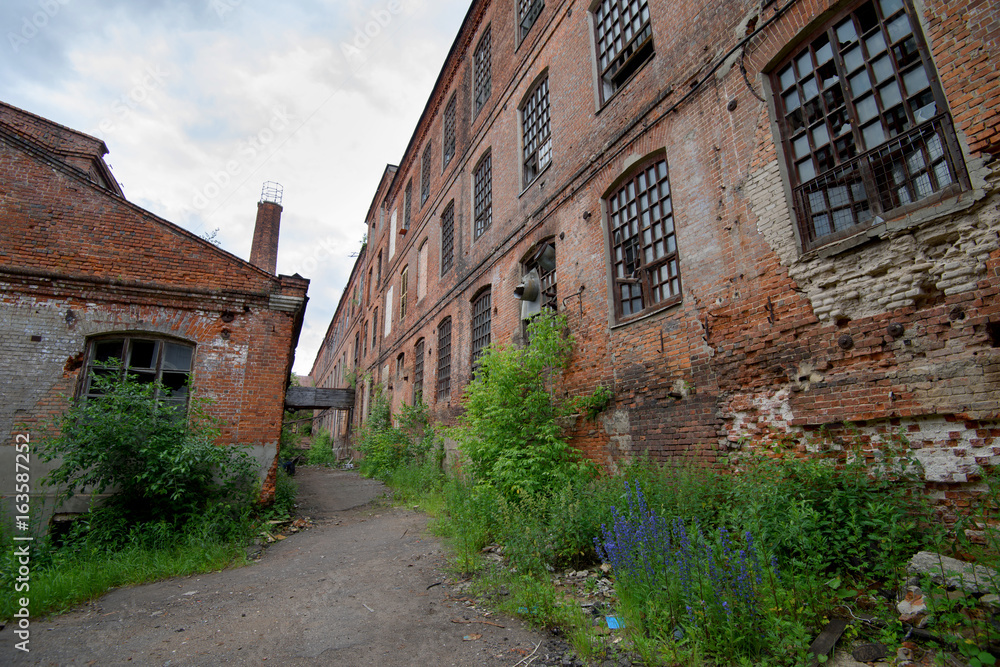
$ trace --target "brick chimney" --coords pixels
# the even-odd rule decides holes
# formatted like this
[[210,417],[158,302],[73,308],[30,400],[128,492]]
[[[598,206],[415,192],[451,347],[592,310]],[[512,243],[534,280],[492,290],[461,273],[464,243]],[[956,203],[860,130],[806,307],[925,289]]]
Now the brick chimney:
[[284,190],[280,184],[273,182],[265,182],[262,189],[261,198],[259,202],[249,262],[255,266],[271,274],[275,274],[277,258],[280,220],[282,209],[281,202]]

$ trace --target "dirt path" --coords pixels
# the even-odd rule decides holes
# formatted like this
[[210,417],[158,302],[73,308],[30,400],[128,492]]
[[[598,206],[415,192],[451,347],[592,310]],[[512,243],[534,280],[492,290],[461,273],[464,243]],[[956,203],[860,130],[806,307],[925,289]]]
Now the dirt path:
[[314,519],[315,525],[267,548],[259,562],[248,567],[117,590],[64,616],[33,620],[29,655],[15,650],[11,628],[0,632],[0,665],[334,665],[424,666],[451,665],[515,665],[541,643],[532,665],[561,662],[551,636],[529,631],[518,620],[485,615],[449,589],[441,542],[426,533],[427,518],[416,512],[373,501],[385,492],[381,485],[352,473],[318,468],[298,468],[301,513]]

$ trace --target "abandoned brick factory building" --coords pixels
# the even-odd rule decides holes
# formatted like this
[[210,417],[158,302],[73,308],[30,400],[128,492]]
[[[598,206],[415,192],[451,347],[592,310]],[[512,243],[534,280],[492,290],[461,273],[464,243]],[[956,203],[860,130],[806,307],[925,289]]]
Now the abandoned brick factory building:
[[[876,443],[886,427],[901,431],[913,446],[939,499],[958,500],[984,466],[1000,462],[1000,244],[1000,114],[1000,5],[983,0],[707,0],[681,3],[662,0],[473,0],[400,164],[387,168],[374,194],[367,221],[368,244],[355,267],[312,370],[318,387],[345,387],[352,376],[360,377],[353,421],[365,419],[373,382],[386,387],[396,405],[422,396],[438,421],[453,419],[476,356],[489,344],[520,341],[522,306],[513,290],[529,276],[541,286],[538,300],[565,313],[577,344],[564,389],[573,396],[605,384],[615,396],[597,425],[580,419],[571,442],[589,457],[609,465],[642,453],[661,460],[686,459],[723,467],[747,435],[757,441],[852,423]],[[349,431],[345,413],[323,422],[342,440]]]
[[[268,196],[258,205],[257,226],[249,263],[127,201],[103,158],[108,150],[102,141],[0,102],[0,443],[10,445],[26,433],[34,442],[74,398],[89,394],[88,374],[95,362],[117,358],[126,371],[147,379],[158,378],[171,390],[169,400],[186,406],[192,392],[211,400],[206,410],[221,421],[220,444],[249,445],[261,463],[265,497],[272,492],[287,384],[305,307],[308,281],[297,276],[274,276],[281,198]],[[11,494],[14,484],[14,447],[6,445],[2,493]],[[33,493],[41,494],[46,466],[35,457],[31,466]],[[60,510],[65,513],[86,510],[88,499],[79,497]]]

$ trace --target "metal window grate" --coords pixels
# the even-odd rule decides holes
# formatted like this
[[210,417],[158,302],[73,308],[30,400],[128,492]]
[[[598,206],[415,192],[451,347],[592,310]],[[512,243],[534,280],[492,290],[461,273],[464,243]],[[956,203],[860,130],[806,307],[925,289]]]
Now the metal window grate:
[[415,405],[421,402],[423,393],[424,371],[424,361],[425,343],[424,339],[420,339],[415,345],[414,358],[413,405]]
[[454,256],[454,202],[450,202],[441,217],[441,275],[445,274],[452,268]]
[[474,234],[474,239],[478,239],[491,225],[492,217],[492,189],[491,156],[489,152],[480,162],[474,173],[474,207],[475,211]]
[[438,325],[438,353],[437,376],[437,400],[447,399],[450,395],[451,359],[451,318],[447,317]]
[[421,174],[421,207],[429,199],[430,190],[431,166],[432,154],[430,141],[425,148],[422,159]]
[[518,5],[518,11],[520,31],[520,38],[523,39],[529,32],[544,7],[544,0],[519,0]]
[[399,318],[401,322],[405,318],[407,309],[408,285],[408,267],[404,267],[401,273],[400,280],[400,293]]
[[653,307],[679,299],[681,292],[678,257],[666,159],[661,159],[642,168],[607,199],[612,251],[612,269],[615,285],[615,302],[619,317],[628,317]]
[[598,61],[602,84],[602,91],[605,98],[619,88],[628,78],[652,53],[652,32],[648,4],[646,0],[603,0],[594,12]]
[[536,86],[530,94],[522,109],[524,163],[524,185],[528,184],[547,166],[551,159],[551,152],[550,115],[548,79],[546,75]]
[[491,26],[487,26],[474,53],[474,77],[475,111],[476,115],[484,107],[491,93]]
[[868,0],[828,24],[812,41],[791,54],[773,76],[783,145],[792,182],[801,232],[806,247],[850,234],[873,223],[876,217],[943,191],[964,179],[963,167],[954,141],[954,134],[922,35],[911,17],[909,3],[902,0]]
[[411,222],[412,186],[412,178],[407,184],[404,191],[404,215],[403,230],[409,230]]
[[456,141],[456,96],[453,94],[445,109],[443,127],[443,168],[447,166],[455,155]]
[[488,289],[481,296],[477,298],[473,305],[472,334],[472,367],[476,368],[479,358],[485,349],[489,346],[491,337],[491,293]]

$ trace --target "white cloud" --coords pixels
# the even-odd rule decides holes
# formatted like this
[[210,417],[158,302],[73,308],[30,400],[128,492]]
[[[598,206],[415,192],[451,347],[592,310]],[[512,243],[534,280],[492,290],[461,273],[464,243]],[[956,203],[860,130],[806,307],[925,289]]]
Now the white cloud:
[[[280,5],[227,0],[233,10],[221,16],[206,1],[154,0],[102,3],[84,0],[61,0],[60,10],[15,51],[5,39],[0,45],[1,100],[103,138],[111,149],[107,158],[130,200],[199,234],[218,228],[223,248],[247,258],[261,182],[280,181],[286,190],[277,270],[311,278],[310,301],[296,358],[295,372],[307,374],[335,309],[365,231],[364,218],[385,164],[399,162],[470,0],[403,0],[400,14],[390,14],[387,0],[291,0]],[[39,12],[37,0],[15,0],[0,7],[0,26],[17,34],[24,18]],[[317,257],[318,247],[326,247],[329,257]]]

